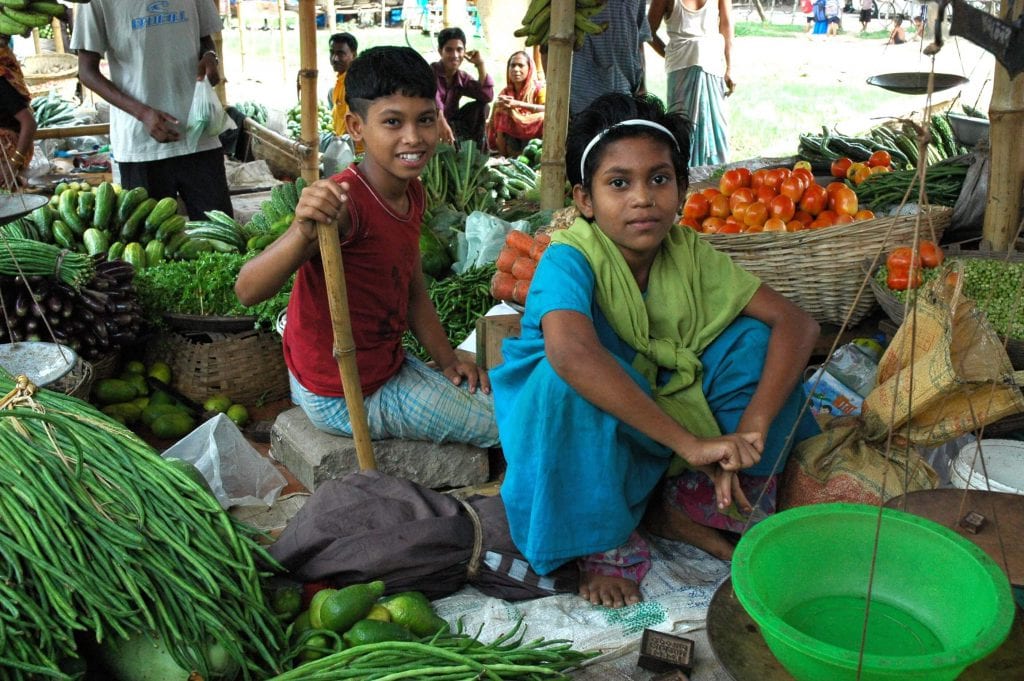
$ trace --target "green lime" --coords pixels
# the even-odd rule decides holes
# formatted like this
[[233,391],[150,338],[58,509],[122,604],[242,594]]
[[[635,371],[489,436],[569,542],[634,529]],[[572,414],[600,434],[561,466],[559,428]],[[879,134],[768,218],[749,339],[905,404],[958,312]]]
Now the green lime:
[[297,615],[301,609],[301,604],[302,600],[301,589],[297,586],[289,586],[279,588],[275,591],[271,600],[271,607],[274,613],[281,616],[287,620],[289,620]]
[[316,592],[312,598],[308,609],[309,615],[309,621],[312,628],[321,629],[326,628],[321,619],[321,608],[324,602],[339,590],[335,589],[327,588]]
[[366,616],[365,619],[387,622],[391,622],[391,615],[387,608],[379,604],[374,604],[369,612]]
[[293,642],[298,640],[302,634],[312,628],[310,621],[309,609],[299,613],[290,627],[290,638]]
[[148,396],[143,395],[132,400],[132,403],[137,406],[141,410],[143,410],[149,405],[150,399]]
[[174,405],[176,402],[174,398],[169,394],[161,390],[158,390],[149,395],[149,406],[160,405]]
[[124,371],[129,374],[136,374],[141,375],[145,374],[146,368],[143,362],[136,360],[132,360],[127,363],[124,368]]
[[240,404],[232,404],[226,411],[227,417],[239,427],[244,427],[249,420],[249,415],[245,406]]
[[319,659],[325,657],[330,651],[331,643],[327,636],[320,634],[309,636],[305,643],[302,651],[299,656],[299,659],[305,662]]
[[145,377],[140,374],[126,374],[125,382],[132,386],[135,391],[135,395],[136,397],[149,395],[150,389]]
[[166,384],[170,384],[171,380],[171,369],[167,363],[160,361],[156,361],[149,367],[148,376],[155,378]]
[[232,404],[232,400],[228,396],[221,394],[216,394],[206,399],[207,400],[202,404],[205,411],[220,413],[226,412]]

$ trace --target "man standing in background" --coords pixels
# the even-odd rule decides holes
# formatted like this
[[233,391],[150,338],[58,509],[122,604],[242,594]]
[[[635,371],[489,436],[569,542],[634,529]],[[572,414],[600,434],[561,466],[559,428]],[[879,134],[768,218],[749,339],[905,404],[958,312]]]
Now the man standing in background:
[[570,95],[570,114],[574,115],[586,108],[598,96],[611,92],[631,94],[641,93],[645,91],[643,45],[652,38],[644,0],[617,0],[607,2],[602,10],[590,19],[596,23],[608,22],[608,29],[597,35],[587,35],[582,47],[574,53],[572,63]]
[[[489,104],[494,98],[494,79],[487,73],[482,54],[477,50],[466,50],[466,35],[459,27],[449,27],[439,32],[437,40],[440,60],[431,64],[436,79],[437,89],[436,100],[439,111],[438,121],[441,141],[449,143],[464,139],[473,140],[481,150],[485,147],[485,131],[489,110]],[[476,80],[460,68],[465,59],[473,64],[477,72]],[[474,100],[460,107],[462,97],[467,97]]]
[[[145,187],[152,198],[181,196],[191,219],[203,219],[205,211],[218,210],[233,215],[225,172],[222,145],[216,136],[201,137],[194,149],[189,145],[184,132],[197,80],[207,79],[212,86],[219,82],[218,59],[211,36],[222,29],[216,5],[210,0],[94,0],[79,7],[70,47],[78,52],[79,76],[82,84],[110,103],[111,148],[119,168],[121,184],[126,188]],[[109,65],[110,78],[100,72],[100,59],[105,55]]]
[[348,106],[345,100],[345,80],[348,68],[357,55],[358,49],[358,42],[351,33],[344,32],[334,34],[329,38],[330,62],[332,67],[337,75],[335,84],[331,92],[333,130],[336,137],[347,133],[345,117],[348,111]]

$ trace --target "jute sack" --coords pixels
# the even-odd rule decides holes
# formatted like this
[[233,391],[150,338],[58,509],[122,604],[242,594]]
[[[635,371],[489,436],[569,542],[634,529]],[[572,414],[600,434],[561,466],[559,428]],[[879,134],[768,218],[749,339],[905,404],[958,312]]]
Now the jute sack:
[[1024,412],[1024,398],[1016,381],[1024,381],[1024,372],[1014,372],[1001,343],[986,319],[962,293],[963,264],[955,264],[917,294],[916,310],[909,312],[880,361],[875,389],[865,399],[860,417],[836,419],[825,426],[823,433],[797,445],[787,464],[780,487],[780,509],[814,503],[844,501],[877,504],[907,492],[937,487],[938,477],[911,445],[930,446],[941,444],[1007,416]]

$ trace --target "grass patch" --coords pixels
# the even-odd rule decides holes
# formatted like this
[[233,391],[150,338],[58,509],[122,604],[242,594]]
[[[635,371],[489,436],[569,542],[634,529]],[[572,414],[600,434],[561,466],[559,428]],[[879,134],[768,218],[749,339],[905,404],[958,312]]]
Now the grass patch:
[[804,24],[796,24],[786,25],[756,22],[737,22],[734,27],[734,33],[736,37],[792,37],[803,35],[806,31]]

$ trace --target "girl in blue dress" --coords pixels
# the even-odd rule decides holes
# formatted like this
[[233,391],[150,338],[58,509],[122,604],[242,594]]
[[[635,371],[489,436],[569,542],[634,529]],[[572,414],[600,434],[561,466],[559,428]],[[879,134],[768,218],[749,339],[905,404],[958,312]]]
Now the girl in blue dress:
[[[766,497],[759,511],[773,511],[772,481],[792,441],[813,432],[812,422],[796,428],[804,397],[798,384],[819,331],[815,320],[703,241],[695,231],[675,225],[687,184],[688,120],[665,111],[657,98],[612,94],[599,98],[573,120],[567,143],[567,172],[581,217],[568,229],[556,231],[535,272],[519,336],[504,342],[504,364],[491,372],[497,420],[508,469],[501,490],[514,543],[540,575],[571,561],[579,561],[581,595],[593,603],[617,607],[641,600],[639,585],[649,566],[649,552],[637,531],[646,510],[652,531],[686,541],[727,559],[732,549],[720,530],[739,529],[753,510],[749,500]],[[709,498],[711,508],[690,509],[686,498]]]

